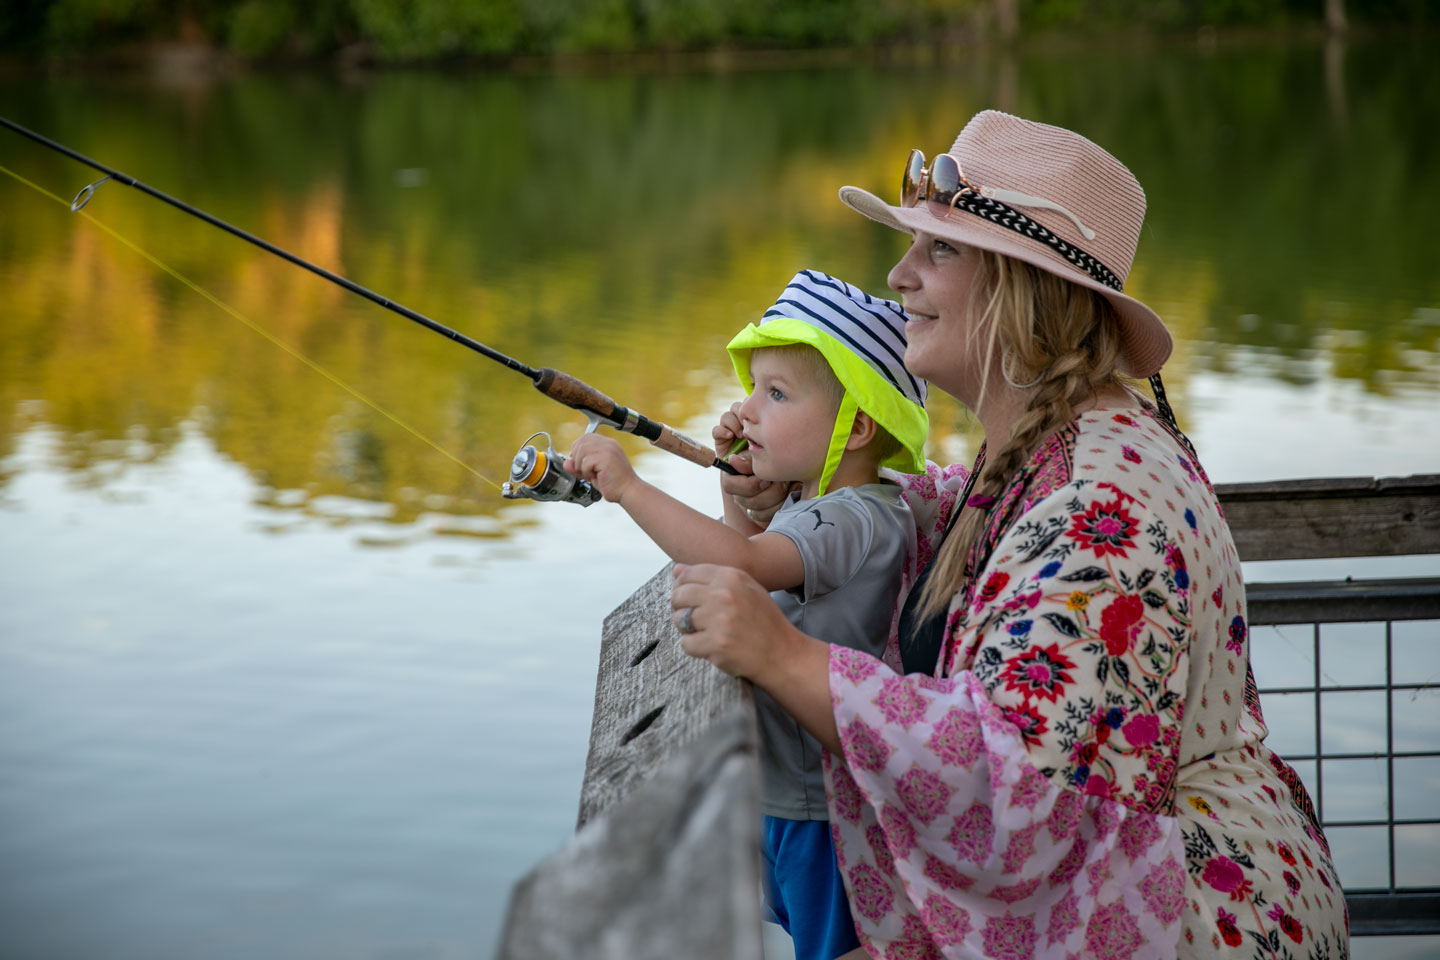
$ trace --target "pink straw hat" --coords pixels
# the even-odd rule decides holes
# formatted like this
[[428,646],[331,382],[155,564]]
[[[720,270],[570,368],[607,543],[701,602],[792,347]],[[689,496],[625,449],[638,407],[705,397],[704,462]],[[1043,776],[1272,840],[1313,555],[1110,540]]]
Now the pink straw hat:
[[907,234],[921,231],[951,241],[1007,255],[1103,294],[1115,307],[1120,319],[1122,347],[1118,365],[1123,374],[1142,379],[1157,373],[1172,351],[1173,341],[1159,316],[1151,308],[1121,292],[1133,260],[1146,207],[1145,193],[1132,173],[1108,152],[1072,131],[989,110],[976,114],[958,136],[949,152],[974,190],[957,194],[955,208],[943,219],[932,214],[923,199],[912,207],[894,206],[855,186],[841,187],[840,200],[861,214]]

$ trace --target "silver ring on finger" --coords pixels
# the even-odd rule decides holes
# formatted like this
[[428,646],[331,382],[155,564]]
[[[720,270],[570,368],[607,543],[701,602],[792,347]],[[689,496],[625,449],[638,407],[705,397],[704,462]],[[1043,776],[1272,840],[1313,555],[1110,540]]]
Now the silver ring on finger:
[[686,607],[681,613],[676,623],[677,629],[684,634],[690,634],[695,632],[696,628],[693,622],[694,607]]

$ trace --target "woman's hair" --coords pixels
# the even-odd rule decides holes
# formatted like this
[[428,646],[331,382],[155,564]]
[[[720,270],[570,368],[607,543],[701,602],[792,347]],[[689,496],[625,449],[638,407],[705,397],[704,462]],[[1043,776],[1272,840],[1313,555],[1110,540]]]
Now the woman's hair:
[[[1014,421],[1008,439],[987,438],[987,459],[970,495],[998,498],[1014,475],[1043,440],[1073,418],[1075,407],[1109,384],[1122,382],[1116,366],[1120,347],[1118,318],[1112,305],[1104,296],[1019,260],[986,250],[975,250],[981,257],[968,306],[973,315],[982,296],[989,296],[976,322],[969,325],[974,347],[982,347],[980,397],[997,356],[1006,375],[1020,384],[1035,381],[1022,414]],[[989,511],[955,504],[961,515],[940,549],[920,599],[922,619],[944,614],[954,593],[963,586],[966,562],[988,519]]]

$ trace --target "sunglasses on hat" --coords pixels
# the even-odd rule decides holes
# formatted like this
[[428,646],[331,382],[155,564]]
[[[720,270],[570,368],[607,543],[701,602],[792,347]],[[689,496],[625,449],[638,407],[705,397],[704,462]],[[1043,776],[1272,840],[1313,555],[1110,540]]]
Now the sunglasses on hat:
[[1096,238],[1095,232],[1083,224],[1076,215],[1055,202],[1015,191],[990,187],[976,187],[966,177],[958,160],[949,154],[941,154],[927,167],[925,154],[918,149],[912,149],[907,159],[902,177],[900,207],[913,208],[923,199],[931,215],[944,220],[955,210],[957,202],[964,195],[980,196],[1004,204],[1052,210],[1062,213],[1072,221],[1087,240]]

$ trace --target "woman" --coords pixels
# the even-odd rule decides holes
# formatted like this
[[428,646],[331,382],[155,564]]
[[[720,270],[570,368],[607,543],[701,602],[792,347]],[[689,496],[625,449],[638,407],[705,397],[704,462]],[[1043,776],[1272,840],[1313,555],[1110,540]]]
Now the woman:
[[[908,593],[896,641],[881,660],[794,631],[747,576],[724,567],[678,567],[672,605],[690,611],[684,649],[764,688],[828,748],[827,786],[836,848],[864,948],[874,957],[1154,957],[1229,955],[1343,957],[1349,953],[1343,893],[1308,797],[1293,770],[1261,743],[1266,732],[1250,673],[1240,564],[1212,489],[1153,378],[1158,411],[1121,379],[1152,377],[1169,354],[1172,340],[1155,312],[1121,292],[1143,222],[1144,192],[1127,169],[1098,146],[1069,131],[989,111],[978,114],[934,164],[912,152],[898,208],[852,186],[841,189],[844,203],[914,239],[888,278],[910,315],[905,366],[973,409],[988,437],[973,471],[901,479],[921,525],[921,578]],[[758,511],[767,498],[740,481],[726,487],[740,505]]]

